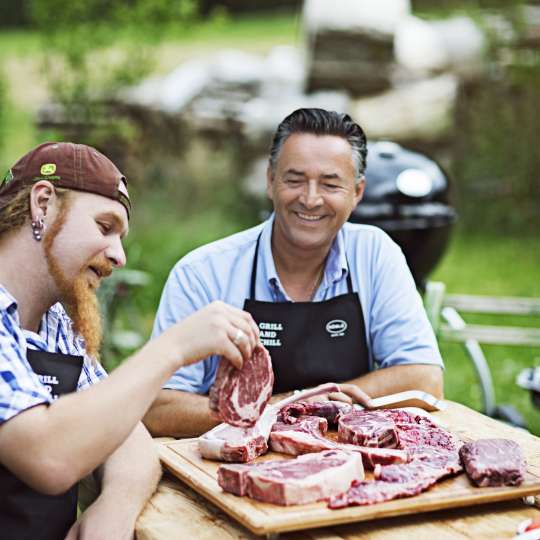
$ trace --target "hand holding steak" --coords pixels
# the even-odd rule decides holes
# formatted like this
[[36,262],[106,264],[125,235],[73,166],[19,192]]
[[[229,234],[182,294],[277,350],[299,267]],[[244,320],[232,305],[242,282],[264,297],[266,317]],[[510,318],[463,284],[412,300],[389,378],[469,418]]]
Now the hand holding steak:
[[269,352],[261,344],[254,349],[251,359],[243,364],[242,369],[237,369],[228,362],[222,360],[218,368],[214,384],[210,390],[209,397],[210,409],[215,412],[222,421],[237,427],[252,427],[259,418],[271,397],[274,378]]

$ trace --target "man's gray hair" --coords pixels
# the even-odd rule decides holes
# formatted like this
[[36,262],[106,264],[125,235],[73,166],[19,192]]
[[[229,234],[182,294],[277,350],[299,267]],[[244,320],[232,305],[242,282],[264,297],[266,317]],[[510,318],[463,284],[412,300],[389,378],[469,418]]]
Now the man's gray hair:
[[289,136],[295,133],[307,133],[317,135],[333,135],[342,137],[348,141],[352,149],[352,155],[357,183],[365,172],[367,152],[366,137],[361,127],[347,114],[316,108],[304,108],[296,110],[286,117],[279,125],[273,137],[269,158],[269,162],[272,173],[274,176],[281,148]]

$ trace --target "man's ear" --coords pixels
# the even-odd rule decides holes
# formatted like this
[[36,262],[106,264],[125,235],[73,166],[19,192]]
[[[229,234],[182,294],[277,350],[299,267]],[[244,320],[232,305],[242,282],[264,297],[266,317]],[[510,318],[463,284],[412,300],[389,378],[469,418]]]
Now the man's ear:
[[268,197],[272,202],[273,200],[273,189],[274,177],[271,166],[269,163],[268,165],[266,174],[267,178],[266,191]]
[[35,220],[39,218],[45,218],[52,208],[56,200],[56,194],[53,186],[50,181],[40,180],[32,187],[30,194],[30,207],[32,220]]
[[355,193],[354,197],[355,201],[355,205],[357,205],[361,200],[363,196],[365,188],[365,177],[362,175],[359,180],[355,185]]

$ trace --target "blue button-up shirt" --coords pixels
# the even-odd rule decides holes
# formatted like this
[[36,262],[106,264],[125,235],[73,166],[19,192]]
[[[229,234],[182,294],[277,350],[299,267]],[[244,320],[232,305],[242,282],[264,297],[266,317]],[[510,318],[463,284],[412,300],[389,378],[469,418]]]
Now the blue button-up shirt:
[[5,288],[0,285],[0,424],[23,411],[38,404],[50,404],[53,400],[54,388],[49,388],[44,379],[33,371],[26,358],[26,351],[29,349],[80,356],[84,357],[83,367],[78,381],[77,390],[85,389],[107,375],[98,362],[85,355],[84,342],[73,330],[71,321],[60,304],[55,304],[43,315],[38,334],[21,328],[16,301]]
[[[426,364],[443,365],[435,338],[401,249],[382,230],[371,226],[346,223],[339,231],[328,255],[322,281],[314,297],[314,301],[326,300],[348,292],[346,274],[350,271],[354,291],[359,294],[362,307],[368,344],[371,369],[407,364]],[[253,261],[257,238],[261,235],[257,265],[256,300],[272,302],[291,301],[280,282],[272,256],[271,243],[273,216],[263,224],[194,250],[175,265],[169,276],[162,295],[154,326],[153,337],[162,333],[165,329],[216,299],[243,309],[244,301],[249,295]],[[165,384],[164,388],[207,394],[215,378],[219,357],[211,356],[203,361],[181,369]]]

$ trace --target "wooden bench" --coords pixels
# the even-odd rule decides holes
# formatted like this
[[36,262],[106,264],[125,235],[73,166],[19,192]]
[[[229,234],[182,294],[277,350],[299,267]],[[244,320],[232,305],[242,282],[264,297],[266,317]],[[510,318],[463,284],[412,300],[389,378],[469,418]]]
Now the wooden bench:
[[510,408],[496,405],[494,389],[490,370],[480,344],[513,345],[540,347],[540,329],[536,328],[467,324],[459,312],[507,315],[540,316],[540,298],[475,296],[471,295],[454,295],[446,294],[444,282],[428,282],[424,298],[424,304],[429,319],[439,340],[443,340],[462,343],[469,357],[473,363],[481,385],[483,396],[484,413],[493,417],[501,417],[519,425],[518,419]]

